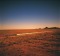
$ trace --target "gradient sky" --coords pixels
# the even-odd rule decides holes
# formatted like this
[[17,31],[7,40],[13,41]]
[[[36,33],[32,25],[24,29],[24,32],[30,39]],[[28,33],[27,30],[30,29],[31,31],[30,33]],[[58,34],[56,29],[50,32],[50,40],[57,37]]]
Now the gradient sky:
[[60,2],[57,0],[7,0],[3,1],[0,1],[0,9],[1,7],[0,12],[1,12],[0,15],[1,13],[0,18],[0,29],[31,29],[34,28],[32,29],[37,28],[42,28],[47,26],[48,27],[60,27],[60,3],[59,5]]

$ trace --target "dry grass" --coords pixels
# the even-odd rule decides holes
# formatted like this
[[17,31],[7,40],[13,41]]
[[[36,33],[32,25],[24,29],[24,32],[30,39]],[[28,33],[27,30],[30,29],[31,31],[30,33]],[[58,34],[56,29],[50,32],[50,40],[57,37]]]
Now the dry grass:
[[[10,30],[6,31],[8,30],[0,31],[0,56],[60,56],[60,30],[56,29],[58,30],[52,29],[54,30],[50,29],[52,30],[22,30],[24,31],[20,30],[19,31],[15,30],[12,30],[8,31]],[[42,33],[29,34],[18,36],[15,34],[20,33],[27,33],[28,32],[40,32]]]

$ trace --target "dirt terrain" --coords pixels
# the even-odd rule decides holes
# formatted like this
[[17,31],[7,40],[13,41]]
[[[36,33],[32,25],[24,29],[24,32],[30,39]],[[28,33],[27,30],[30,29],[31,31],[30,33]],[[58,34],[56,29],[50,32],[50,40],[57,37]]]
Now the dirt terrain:
[[37,29],[33,30],[32,28],[32,30],[30,29],[28,30],[0,30],[0,56],[60,56],[60,29],[52,29],[48,30],[50,29],[44,30],[46,29],[40,30],[42,29]]

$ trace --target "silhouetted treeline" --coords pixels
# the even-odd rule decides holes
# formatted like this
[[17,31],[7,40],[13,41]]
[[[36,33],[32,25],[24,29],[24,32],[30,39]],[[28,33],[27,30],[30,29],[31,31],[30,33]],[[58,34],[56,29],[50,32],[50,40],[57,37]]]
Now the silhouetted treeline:
[[52,27],[48,28],[50,27],[46,27],[43,29],[60,29],[59,27]]

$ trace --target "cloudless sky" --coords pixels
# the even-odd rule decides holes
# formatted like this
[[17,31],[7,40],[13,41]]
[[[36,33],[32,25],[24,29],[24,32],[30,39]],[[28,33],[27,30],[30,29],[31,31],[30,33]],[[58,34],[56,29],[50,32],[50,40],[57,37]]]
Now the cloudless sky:
[[60,27],[60,2],[57,0],[2,0],[0,3],[0,9],[1,7],[0,12],[1,12],[0,15],[1,13],[0,18],[0,29],[31,29],[38,28],[42,28],[47,26],[48,27]]

